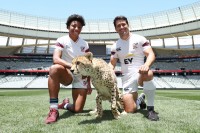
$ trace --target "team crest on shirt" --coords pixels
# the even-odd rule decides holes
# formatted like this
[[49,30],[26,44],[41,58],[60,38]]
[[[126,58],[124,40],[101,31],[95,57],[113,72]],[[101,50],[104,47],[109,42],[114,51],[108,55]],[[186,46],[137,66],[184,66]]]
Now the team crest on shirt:
[[128,87],[124,88],[125,93],[127,91],[129,91],[129,87]]
[[86,47],[82,46],[80,48],[82,53],[83,51],[84,53],[85,48]]
[[133,49],[139,48],[138,47],[138,45],[137,47],[138,43],[133,43]]
[[87,81],[83,81],[83,85],[86,86],[87,85]]
[[119,48],[116,48],[116,51],[121,51],[121,47],[117,47]]
[[133,53],[129,53],[124,57],[126,58],[134,56],[134,54]]

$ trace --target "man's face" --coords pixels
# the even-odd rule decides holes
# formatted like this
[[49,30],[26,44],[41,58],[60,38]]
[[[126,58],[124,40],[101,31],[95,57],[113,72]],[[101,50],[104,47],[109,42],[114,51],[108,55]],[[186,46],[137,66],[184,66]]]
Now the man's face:
[[72,35],[76,35],[77,37],[80,33],[82,29],[82,26],[80,22],[76,21],[72,21],[69,27],[68,26],[69,33]]
[[116,32],[118,32],[120,36],[123,36],[128,34],[129,32],[129,27],[125,20],[117,20],[116,23],[116,27],[115,28]]

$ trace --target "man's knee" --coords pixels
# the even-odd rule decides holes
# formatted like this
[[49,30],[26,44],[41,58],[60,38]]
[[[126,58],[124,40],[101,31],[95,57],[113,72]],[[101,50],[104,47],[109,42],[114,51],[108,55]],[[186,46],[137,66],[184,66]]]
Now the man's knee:
[[142,75],[143,81],[149,81],[153,79],[153,73],[150,69],[148,72],[148,74],[144,74]]
[[70,85],[68,84],[72,83],[73,79],[73,77],[69,70],[64,67],[63,66],[58,64],[55,64],[51,66],[49,70],[49,76],[54,80],[58,80],[61,84],[66,85]]
[[54,75],[60,71],[64,69],[64,67],[58,64],[56,64],[52,65],[49,69],[49,73],[50,77],[52,75]]
[[123,97],[124,106],[124,110],[128,113],[132,113],[136,112],[137,108],[137,106],[135,100],[136,98],[137,100],[137,96],[136,95],[128,94],[124,94]]

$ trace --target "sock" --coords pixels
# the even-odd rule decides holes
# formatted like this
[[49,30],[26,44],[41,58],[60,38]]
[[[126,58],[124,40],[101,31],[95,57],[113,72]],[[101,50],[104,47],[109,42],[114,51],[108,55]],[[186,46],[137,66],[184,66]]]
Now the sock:
[[138,104],[141,104],[141,101],[144,99],[142,97],[138,97],[137,100]]
[[147,106],[154,106],[154,100],[155,94],[155,90],[148,90],[144,89],[144,92],[146,96],[147,100]]
[[137,110],[138,109],[140,109],[140,105],[143,99],[142,97],[138,97],[136,101]]
[[154,81],[145,81],[144,84],[143,89],[145,94],[147,98],[147,106],[154,106],[154,104],[155,92],[156,88],[153,82]]
[[72,104],[68,103],[64,105],[64,108],[68,110],[74,105]]
[[69,103],[68,103],[64,105],[64,109],[67,109],[68,111],[68,107],[67,107]]
[[50,98],[50,108],[53,108],[58,110],[58,98]]
[[140,109],[141,100],[138,98],[136,101],[137,110],[138,109]]

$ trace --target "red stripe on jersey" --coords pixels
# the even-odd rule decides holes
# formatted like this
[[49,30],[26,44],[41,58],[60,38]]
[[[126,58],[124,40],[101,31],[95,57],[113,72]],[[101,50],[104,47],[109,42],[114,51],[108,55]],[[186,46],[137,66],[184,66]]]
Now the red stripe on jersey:
[[111,52],[111,55],[113,55],[117,52]]
[[64,48],[64,46],[62,44],[58,43],[54,44],[59,47]]
[[88,49],[84,51],[86,52],[84,53],[91,51]]
[[149,46],[150,46],[150,43],[149,42],[145,42],[142,46],[142,47]]

